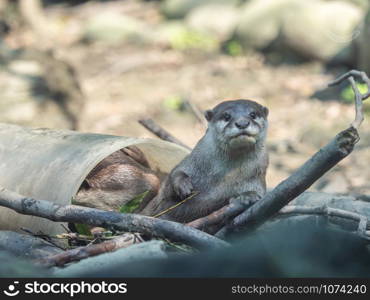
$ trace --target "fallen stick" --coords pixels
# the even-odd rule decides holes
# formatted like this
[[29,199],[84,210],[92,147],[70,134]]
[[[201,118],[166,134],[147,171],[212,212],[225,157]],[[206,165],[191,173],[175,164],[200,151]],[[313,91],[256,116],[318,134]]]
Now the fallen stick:
[[370,224],[368,224],[368,218],[364,215],[357,213],[336,208],[333,208],[326,205],[316,206],[307,206],[287,205],[278,212],[277,216],[286,215],[305,215],[309,214],[316,215],[323,215],[329,217],[336,217],[353,221],[360,223],[361,221],[366,223],[365,229],[370,229]]
[[183,147],[187,149],[191,150],[191,148],[184,144],[179,140],[173,136],[168,132],[164,129],[158,125],[151,119],[142,119],[138,121],[138,122],[147,129],[161,139],[170,142],[174,143]]
[[215,237],[185,225],[178,223],[135,214],[126,214],[115,212],[106,211],[74,205],[61,206],[48,201],[29,198],[23,196],[19,194],[0,187],[0,205],[14,210],[19,213],[41,217],[57,222],[64,222],[79,223],[107,228],[112,228],[120,231],[137,232],[152,236],[169,239],[174,242],[178,242],[188,244],[196,248],[202,249],[217,248],[227,246],[227,243]]
[[46,257],[37,261],[37,263],[43,266],[48,267],[57,266],[61,267],[68,263],[81,260],[85,258],[95,256],[100,254],[114,251],[118,249],[123,248],[130,246],[135,243],[133,236],[123,235],[107,241],[102,242],[98,244],[91,244],[87,246],[77,248],[68,250],[61,253]]
[[333,223],[339,224],[345,227],[346,224],[345,221],[352,221],[357,227],[357,233],[361,238],[365,238],[366,240],[370,240],[370,226],[368,217],[364,215],[357,213],[336,208],[333,208],[326,205],[316,206],[315,207],[305,206],[287,205],[278,212],[275,218],[280,218],[285,216],[298,215],[314,215],[328,217],[334,217],[339,220]]
[[229,234],[237,231],[246,230],[250,231],[255,229],[276,213],[295,198],[306,190],[324,174],[352,152],[355,145],[359,140],[359,135],[357,130],[361,124],[363,119],[363,109],[362,100],[365,100],[370,94],[361,95],[357,87],[353,78],[354,75],[360,75],[364,82],[368,85],[370,91],[370,82],[364,72],[352,71],[343,75],[328,86],[337,84],[344,80],[349,79],[355,94],[355,108],[356,114],[355,119],[349,128],[341,132],[330,142],[311,157],[308,161],[289,177],[249,208],[235,218],[227,225],[222,228],[216,235],[221,238],[225,238]]

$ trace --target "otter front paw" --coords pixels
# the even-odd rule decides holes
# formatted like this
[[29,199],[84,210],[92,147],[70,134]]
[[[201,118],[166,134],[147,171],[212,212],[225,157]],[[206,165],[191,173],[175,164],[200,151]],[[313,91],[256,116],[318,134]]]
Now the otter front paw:
[[241,204],[245,207],[247,208],[251,206],[259,200],[262,198],[256,193],[254,192],[247,192],[234,197],[230,198],[229,203],[237,203]]
[[182,200],[190,196],[193,190],[193,185],[192,185],[190,177],[185,177],[187,178],[183,178],[175,187],[174,186],[175,192],[179,197]]
[[188,175],[183,172],[178,172],[174,174],[173,173],[172,181],[173,189],[175,193],[179,200],[183,200],[191,195],[193,191],[193,186],[191,180],[191,179]]

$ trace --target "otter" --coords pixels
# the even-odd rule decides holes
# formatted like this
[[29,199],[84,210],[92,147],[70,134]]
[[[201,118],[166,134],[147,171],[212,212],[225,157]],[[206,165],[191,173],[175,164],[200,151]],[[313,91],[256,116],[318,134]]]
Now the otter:
[[139,148],[134,146],[130,146],[119,150],[110,155],[100,162],[87,176],[73,201],[74,204],[107,210],[118,210],[138,195],[145,195],[138,209],[142,209],[158,192],[160,185],[160,174],[156,173],[150,169],[149,164],[145,157],[143,152]]
[[228,201],[237,201],[245,205],[250,205],[261,198],[266,193],[266,183],[265,179],[268,162],[268,155],[265,143],[268,125],[268,109],[254,101],[241,99],[237,100],[225,101],[204,113],[209,124],[206,132],[189,155],[182,160],[170,173],[163,182],[157,196],[150,201],[140,213],[149,216],[155,216],[185,199],[187,200],[163,214],[159,218],[185,223],[189,222],[207,215],[229,203]]

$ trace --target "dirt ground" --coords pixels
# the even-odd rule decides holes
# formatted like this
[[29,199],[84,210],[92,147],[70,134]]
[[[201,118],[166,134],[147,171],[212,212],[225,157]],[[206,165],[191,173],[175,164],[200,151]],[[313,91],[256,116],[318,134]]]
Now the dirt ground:
[[[190,111],[170,108],[171,99],[188,99],[202,110],[210,108],[223,100],[243,98],[256,100],[270,109],[268,141],[271,155],[267,181],[269,187],[273,187],[290,174],[338,132],[348,126],[354,117],[354,107],[335,99],[324,102],[311,96],[316,92],[326,87],[327,83],[334,78],[335,74],[326,71],[320,63],[314,62],[297,65],[282,65],[274,66],[267,63],[262,54],[253,53],[243,56],[230,56],[225,54],[175,50],[155,44],[124,43],[112,46],[101,43],[79,43],[74,40],[73,29],[84,22],[84,18],[100,5],[104,9],[108,9],[107,3],[90,3],[68,8],[54,6],[47,9],[47,17],[59,19],[67,15],[73,20],[66,28],[71,30],[70,36],[60,36],[59,56],[69,62],[75,67],[86,98],[85,108],[80,115],[80,131],[139,137],[154,137],[136,122],[141,118],[150,117],[186,144],[193,147],[205,130]],[[338,166],[314,185],[311,190],[341,193],[370,193],[368,162],[370,161],[369,143],[370,139],[369,120],[365,120],[361,130],[362,139],[355,151]],[[110,9],[119,9],[127,11],[149,24],[161,22],[153,3],[147,2],[148,10],[138,10],[130,0],[111,3]]]

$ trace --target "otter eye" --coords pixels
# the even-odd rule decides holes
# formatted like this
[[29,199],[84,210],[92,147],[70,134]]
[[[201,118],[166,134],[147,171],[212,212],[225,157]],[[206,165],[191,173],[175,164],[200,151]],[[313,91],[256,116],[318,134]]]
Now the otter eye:
[[249,115],[252,119],[256,119],[257,118],[257,114],[255,112],[251,112]]
[[224,119],[222,120],[229,121],[231,119],[231,115],[228,113],[224,113],[222,117]]

